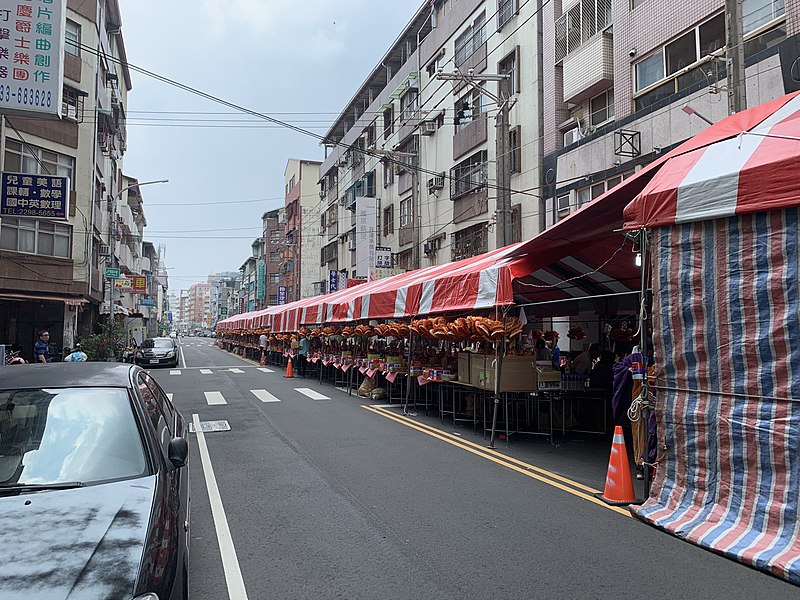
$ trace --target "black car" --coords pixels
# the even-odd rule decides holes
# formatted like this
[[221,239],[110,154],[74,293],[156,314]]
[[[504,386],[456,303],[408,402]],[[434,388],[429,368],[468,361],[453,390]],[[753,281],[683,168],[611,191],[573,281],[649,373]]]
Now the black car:
[[189,505],[187,428],[183,418],[156,382],[143,369],[129,364],[88,362],[0,367],[0,550],[0,598],[184,600],[188,597]]
[[149,366],[156,366],[165,365],[175,367],[178,365],[178,348],[175,340],[169,337],[157,337],[144,340],[135,351],[134,359],[134,363],[138,365]]

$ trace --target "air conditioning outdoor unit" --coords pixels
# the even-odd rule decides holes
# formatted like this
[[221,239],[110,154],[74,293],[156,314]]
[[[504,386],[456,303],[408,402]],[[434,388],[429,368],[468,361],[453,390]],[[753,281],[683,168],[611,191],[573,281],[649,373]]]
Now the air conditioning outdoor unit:
[[349,250],[353,251],[356,250],[356,239],[354,238],[350,238],[348,246]]
[[428,179],[427,184],[427,188],[429,192],[443,189],[444,185],[444,174],[438,174],[432,178]]
[[111,256],[111,249],[110,245],[106,244],[101,244],[99,247],[99,255],[102,256]]
[[574,127],[576,128],[571,129],[564,133],[564,146],[567,146],[577,142],[582,138],[579,127]]
[[437,130],[437,123],[434,121],[423,121],[421,124],[421,134],[428,136],[433,135]]

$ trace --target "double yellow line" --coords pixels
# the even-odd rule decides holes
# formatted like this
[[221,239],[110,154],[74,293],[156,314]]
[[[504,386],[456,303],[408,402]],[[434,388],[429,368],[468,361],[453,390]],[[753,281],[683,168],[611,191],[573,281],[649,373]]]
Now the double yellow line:
[[608,505],[593,495],[600,491],[544,469],[509,456],[501,454],[497,451],[474,443],[455,435],[395,413],[382,407],[367,405],[361,405],[364,409],[471,453],[479,457],[493,462],[504,467],[563,491],[625,516],[631,516],[628,510],[615,506]]

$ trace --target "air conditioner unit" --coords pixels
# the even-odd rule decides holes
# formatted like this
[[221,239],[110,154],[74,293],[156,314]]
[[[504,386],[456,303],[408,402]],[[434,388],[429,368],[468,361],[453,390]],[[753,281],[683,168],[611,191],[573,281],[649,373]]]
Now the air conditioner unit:
[[420,133],[427,136],[433,135],[437,131],[438,127],[436,121],[423,121],[421,124],[421,128]]
[[571,129],[564,133],[564,146],[567,146],[577,142],[583,137],[580,132],[579,126]]
[[444,185],[444,174],[438,174],[432,178],[428,179],[427,184],[427,188],[429,192],[443,189]]
[[101,244],[99,247],[99,256],[111,256],[111,249],[110,245],[106,244]]
[[349,250],[354,251],[356,250],[356,239],[354,238],[350,238],[348,246]]

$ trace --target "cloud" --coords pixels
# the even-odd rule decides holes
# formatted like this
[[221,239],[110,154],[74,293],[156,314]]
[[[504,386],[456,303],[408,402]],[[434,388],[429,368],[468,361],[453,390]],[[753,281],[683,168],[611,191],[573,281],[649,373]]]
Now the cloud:
[[239,42],[257,48],[263,53],[275,57],[290,56],[296,58],[324,61],[340,56],[345,50],[349,32],[347,15],[361,8],[363,2],[359,0],[332,2],[328,0],[202,0],[203,18],[208,19],[208,32],[217,39],[228,39],[232,34],[237,35]]

